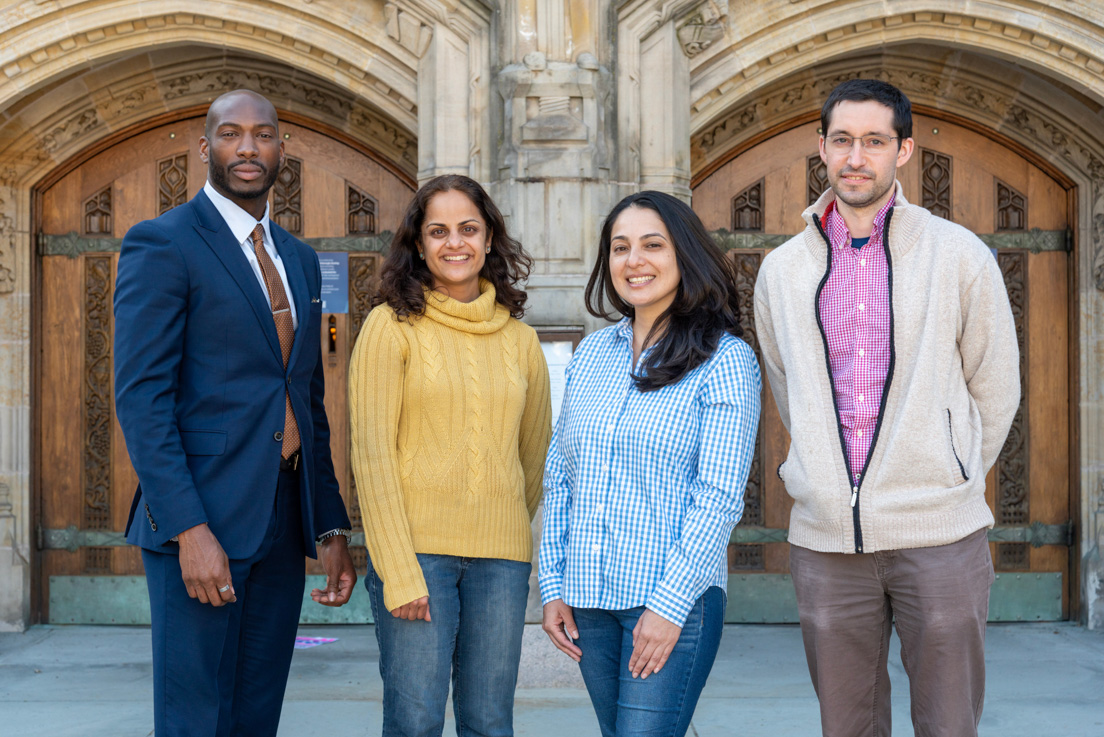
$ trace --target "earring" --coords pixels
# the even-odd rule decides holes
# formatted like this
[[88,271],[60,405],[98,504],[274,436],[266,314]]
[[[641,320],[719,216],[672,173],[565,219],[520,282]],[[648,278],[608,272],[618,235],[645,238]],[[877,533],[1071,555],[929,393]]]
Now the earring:
[[424,253],[420,251],[419,252],[419,258],[422,260],[426,259],[425,258]]
[[491,248],[488,246],[485,251],[487,253],[485,254],[489,254],[491,252]]

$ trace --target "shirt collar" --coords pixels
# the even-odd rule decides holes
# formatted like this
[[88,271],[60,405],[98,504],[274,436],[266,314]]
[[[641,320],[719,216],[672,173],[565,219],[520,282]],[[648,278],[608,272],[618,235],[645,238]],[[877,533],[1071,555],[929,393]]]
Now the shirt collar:
[[625,340],[631,345],[633,337],[632,322],[632,317],[623,317],[617,324],[615,330],[616,336]]
[[[250,236],[258,221],[238,205],[217,191],[208,180],[205,184],[203,190],[225,221],[239,244],[244,243]],[[265,241],[270,244],[275,244],[270,230],[269,205],[266,201],[264,214],[259,222],[262,226],[264,233]]]
[[[850,248],[851,236],[842,217],[838,212],[836,200],[834,198],[827,206],[823,218],[824,227],[833,247],[837,249]],[[871,246],[876,249],[881,248],[885,221],[889,212],[895,204],[895,198],[890,198],[877,213],[872,225],[870,239],[864,248]]]

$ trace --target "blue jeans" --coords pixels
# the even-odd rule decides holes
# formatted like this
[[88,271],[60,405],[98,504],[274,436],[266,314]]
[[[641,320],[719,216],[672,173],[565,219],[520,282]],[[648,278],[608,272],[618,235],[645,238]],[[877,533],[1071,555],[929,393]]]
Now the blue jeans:
[[579,636],[576,643],[583,652],[580,670],[594,707],[603,737],[683,737],[687,731],[699,697],[714,662],[722,633],[726,594],[718,587],[710,587],[697,601],[687,617],[678,641],[661,671],[650,675],[647,679],[633,678],[628,666],[633,649],[633,630],[645,607],[617,611],[576,608],[573,613]]
[[443,733],[445,709],[451,675],[456,726],[458,737],[511,737],[513,733],[513,710],[531,568],[528,562],[443,555],[417,554],[428,587],[431,622],[395,619],[384,606],[383,583],[370,564],[365,583],[369,592],[380,653],[380,671],[384,686],[383,711],[383,737],[438,737]]

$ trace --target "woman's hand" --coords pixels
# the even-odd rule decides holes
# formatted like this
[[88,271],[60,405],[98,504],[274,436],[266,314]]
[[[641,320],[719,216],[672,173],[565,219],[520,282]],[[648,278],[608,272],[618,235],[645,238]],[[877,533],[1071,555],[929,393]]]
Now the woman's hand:
[[628,666],[634,678],[639,677],[645,680],[651,673],[658,673],[666,662],[680,636],[682,628],[649,609],[645,609],[633,630],[633,640],[634,648]]
[[577,662],[581,660],[582,652],[571,640],[578,640],[578,633],[574,621],[572,608],[564,603],[562,599],[555,599],[544,605],[542,627],[557,648]]
[[412,621],[421,620],[431,622],[429,606],[429,597],[425,596],[401,606],[391,611],[393,617]]

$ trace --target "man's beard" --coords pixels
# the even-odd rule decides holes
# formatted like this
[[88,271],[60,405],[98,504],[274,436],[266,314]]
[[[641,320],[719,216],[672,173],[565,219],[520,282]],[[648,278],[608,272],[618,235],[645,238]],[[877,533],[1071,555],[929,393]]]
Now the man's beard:
[[[847,169],[841,171],[836,180],[838,184],[832,187],[837,198],[852,208],[861,209],[872,205],[881,200],[893,185],[891,179],[889,184],[883,186],[870,172]],[[872,187],[868,194],[858,191],[848,191],[843,188],[842,183],[846,174],[861,174],[868,177]]]
[[263,174],[262,187],[257,190],[239,191],[230,186],[229,171],[236,164],[227,166],[210,166],[210,173],[213,185],[222,190],[244,200],[252,200],[266,197],[279,175],[279,167],[271,170],[256,160],[248,163],[261,169]]

